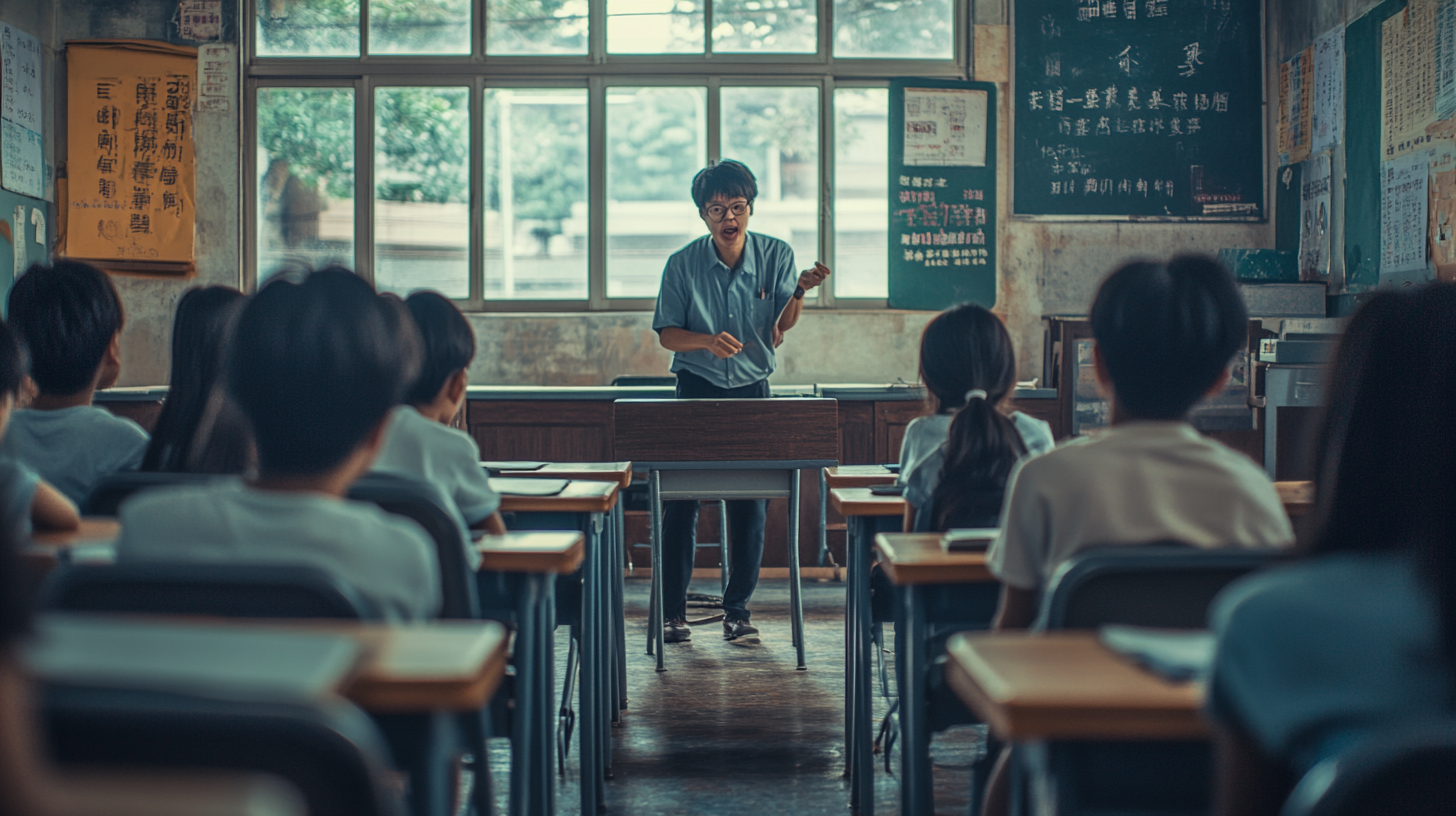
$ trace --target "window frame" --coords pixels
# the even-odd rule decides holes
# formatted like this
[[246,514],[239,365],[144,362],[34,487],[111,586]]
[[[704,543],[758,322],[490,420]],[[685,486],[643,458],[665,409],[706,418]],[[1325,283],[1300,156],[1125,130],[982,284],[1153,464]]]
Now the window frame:
[[[355,96],[354,268],[372,283],[374,254],[374,89],[393,86],[468,87],[470,120],[468,298],[455,301],[466,312],[534,313],[651,311],[657,299],[606,297],[606,88],[614,86],[697,86],[707,88],[706,151],[710,161],[720,158],[722,126],[719,90],[724,86],[807,86],[819,88],[819,257],[834,258],[835,89],[888,86],[891,79],[903,77],[966,79],[972,74],[974,30],[970,0],[952,0],[953,60],[835,58],[832,53],[834,0],[817,0],[818,50],[813,54],[712,52],[712,2],[705,3],[703,54],[615,55],[606,52],[606,0],[589,0],[588,54],[548,56],[486,56],[486,0],[472,0],[471,55],[368,55],[370,0],[360,0],[360,56],[258,56],[256,37],[258,0],[244,0],[241,37],[244,63],[242,178],[244,187],[243,278],[246,290],[253,291],[258,283],[257,99],[259,90],[274,88],[353,88]],[[500,88],[587,88],[588,129],[588,297],[584,300],[488,300],[484,297],[485,263],[485,89]],[[805,305],[814,309],[885,309],[887,299],[836,297],[831,284]],[[684,191],[684,206],[692,206]]]

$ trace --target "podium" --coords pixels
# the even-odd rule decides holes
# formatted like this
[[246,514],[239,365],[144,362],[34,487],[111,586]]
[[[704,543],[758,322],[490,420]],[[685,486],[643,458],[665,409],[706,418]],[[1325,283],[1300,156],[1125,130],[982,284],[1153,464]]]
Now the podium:
[[651,500],[652,593],[647,650],[656,656],[657,671],[664,671],[662,603],[662,502],[674,500],[726,500],[788,498],[791,628],[799,671],[806,669],[799,552],[800,470],[836,465],[838,453],[837,403],[833,399],[772,398],[741,400],[617,400],[614,405],[615,457],[633,462],[634,470],[647,474]]

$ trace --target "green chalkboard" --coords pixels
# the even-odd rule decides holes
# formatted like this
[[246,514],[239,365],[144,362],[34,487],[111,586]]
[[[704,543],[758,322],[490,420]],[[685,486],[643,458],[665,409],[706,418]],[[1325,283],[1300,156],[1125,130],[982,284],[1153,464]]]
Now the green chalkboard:
[[903,309],[940,310],[965,301],[993,307],[996,293],[996,166],[997,148],[996,87],[993,83],[918,79],[892,81],[890,96],[889,206],[890,212],[888,274],[890,307]]
[[1259,220],[1265,217],[1262,22],[1261,0],[1015,0],[1013,214],[1031,216]]
[[1345,207],[1344,228],[1346,269],[1345,280],[1346,291],[1360,291],[1378,285],[1381,256],[1381,170],[1382,64],[1382,24],[1405,8],[1407,0],[1387,0],[1346,27],[1346,66]]

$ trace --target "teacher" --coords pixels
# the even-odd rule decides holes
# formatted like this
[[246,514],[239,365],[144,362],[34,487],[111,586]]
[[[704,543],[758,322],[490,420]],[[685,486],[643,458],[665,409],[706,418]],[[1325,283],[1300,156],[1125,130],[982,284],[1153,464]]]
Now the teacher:
[[[671,369],[677,376],[677,399],[757,399],[770,397],[768,379],[774,370],[775,350],[802,314],[804,295],[832,274],[821,262],[801,274],[796,272],[792,249],[785,241],[747,231],[757,190],[754,174],[741,162],[725,160],[701,170],[692,181],[691,195],[710,234],[688,244],[667,259],[653,324],[662,346],[674,353]],[[763,546],[767,500],[738,500],[726,502],[731,544],[729,583],[723,597],[725,640],[758,643],[759,630],[751,625],[747,606],[757,581]],[[694,564],[698,501],[668,501],[664,508],[662,547],[664,640],[669,643],[687,642],[692,635],[686,621],[686,598]]]

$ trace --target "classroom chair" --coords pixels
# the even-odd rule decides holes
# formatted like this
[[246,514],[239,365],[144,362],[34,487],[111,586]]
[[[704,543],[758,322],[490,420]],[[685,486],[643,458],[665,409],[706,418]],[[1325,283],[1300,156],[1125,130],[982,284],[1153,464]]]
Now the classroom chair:
[[[1215,597],[1232,581],[1287,557],[1286,551],[1271,549],[1199,549],[1176,542],[1158,542],[1150,545],[1095,548],[1080,553],[1060,567],[1043,595],[1040,615],[1033,628],[1039,630],[1093,629],[1111,624],[1183,629],[1206,629],[1208,609]],[[1045,743],[1018,748],[1028,767],[1039,767],[1043,779],[1055,780],[1048,788],[1060,814],[1151,814],[1187,816],[1206,814],[1211,806],[1211,747],[1206,740],[1180,741],[1072,742]]]
[[1317,764],[1299,782],[1281,810],[1281,816],[1402,816],[1406,814],[1456,814],[1456,739],[1456,720],[1445,720],[1395,728],[1372,738],[1355,749]]
[[178,693],[49,684],[41,690],[42,717],[50,750],[59,765],[88,767],[247,770],[271,774],[285,779],[300,791],[312,816],[402,816],[405,809],[388,750],[378,729],[367,715],[349,702],[337,699],[309,703],[207,698]]
[[381,616],[352,587],[319,568],[301,565],[265,565],[178,563],[127,563],[111,565],[76,565],[56,570],[41,591],[41,607],[56,611],[196,615],[249,618],[331,618],[378,620]]
[[80,511],[83,516],[117,516],[120,503],[135,493],[152,488],[183,485],[204,484],[226,477],[209,474],[166,472],[138,472],[128,471],[109,475],[98,481],[81,505]]

